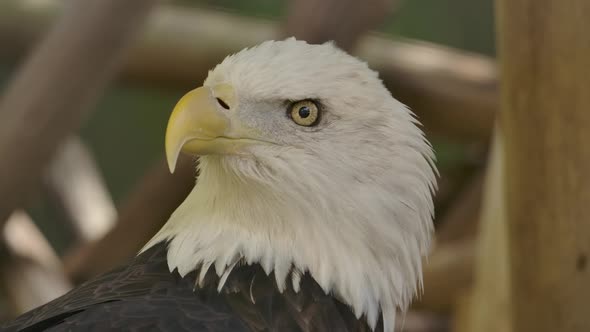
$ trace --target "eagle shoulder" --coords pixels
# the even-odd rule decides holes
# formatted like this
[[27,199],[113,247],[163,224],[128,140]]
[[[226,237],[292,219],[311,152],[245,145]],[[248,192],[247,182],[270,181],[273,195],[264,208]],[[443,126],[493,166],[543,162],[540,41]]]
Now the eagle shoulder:
[[[89,281],[74,289],[65,295],[27,313],[1,327],[1,332],[32,331],[217,331],[303,331],[307,332],[334,331],[371,331],[364,319],[357,319],[350,308],[330,294],[326,294],[308,273],[303,274],[297,292],[290,285],[283,291],[278,290],[273,273],[267,275],[260,265],[238,264],[228,277],[220,292],[217,288],[220,279],[212,268],[207,272],[202,284],[196,285],[196,270],[181,278],[177,271],[170,272],[166,261],[167,245],[161,242],[139,255],[128,264]],[[383,329],[380,321],[377,330]]]
[[23,315],[1,327],[0,331],[6,332],[19,331],[174,331],[246,331],[245,326],[222,298],[212,299],[206,303],[193,293],[193,285],[188,276],[182,278],[176,273],[169,273],[166,261],[166,244],[161,243],[133,259],[129,264],[102,275],[83,284],[60,297]]

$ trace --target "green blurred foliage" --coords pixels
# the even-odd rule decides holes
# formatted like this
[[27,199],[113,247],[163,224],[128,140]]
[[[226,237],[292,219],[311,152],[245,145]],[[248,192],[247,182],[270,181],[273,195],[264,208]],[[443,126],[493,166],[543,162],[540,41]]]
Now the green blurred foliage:
[[[90,147],[94,153],[99,167],[102,171],[108,187],[117,205],[121,203],[143,174],[154,162],[163,156],[163,137],[168,115],[175,103],[184,92],[174,90],[166,91],[152,87],[131,85],[120,82],[110,88],[100,102],[93,114],[84,125],[81,132],[83,139]],[[389,35],[416,38],[490,55],[494,55],[492,0],[406,0],[401,2],[400,7],[378,30]],[[245,15],[275,19],[280,19],[285,13],[287,6],[287,0],[176,0],[176,4],[189,6],[212,7]],[[69,232],[53,227],[55,219],[61,218],[53,204],[39,197],[30,210],[35,220],[60,253],[66,249],[71,236]],[[458,146],[443,141],[435,142],[440,168],[452,167],[466,158],[465,150]],[[7,80],[14,67],[0,64],[0,86]]]
[[164,156],[164,135],[169,114],[177,101],[184,94],[180,91],[166,91],[150,87],[141,87],[122,84],[117,84],[110,89],[98,105],[98,109],[82,129],[82,138],[91,145],[99,166],[104,173],[110,189],[116,202],[120,202],[126,195],[140,177],[145,169]]
[[490,55],[495,55],[494,33],[493,0],[402,0],[400,9],[383,25],[382,30],[389,34],[424,40],[447,45],[457,48]]

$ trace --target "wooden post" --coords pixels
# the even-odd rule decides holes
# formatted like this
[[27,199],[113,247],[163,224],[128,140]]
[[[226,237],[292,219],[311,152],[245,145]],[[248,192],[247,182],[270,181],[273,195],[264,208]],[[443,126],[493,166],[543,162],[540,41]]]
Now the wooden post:
[[504,148],[505,144],[501,130],[496,127],[489,156],[489,161],[483,186],[482,205],[476,252],[476,259],[473,288],[461,295],[455,303],[453,322],[453,332],[516,332],[511,327],[510,278],[510,264],[509,260],[506,212],[504,196],[505,186]]
[[505,137],[505,196],[510,256],[510,275],[513,331],[590,331],[590,199],[590,35],[590,0],[555,1],[551,0],[497,0],[498,35],[499,39],[501,90],[500,124]]

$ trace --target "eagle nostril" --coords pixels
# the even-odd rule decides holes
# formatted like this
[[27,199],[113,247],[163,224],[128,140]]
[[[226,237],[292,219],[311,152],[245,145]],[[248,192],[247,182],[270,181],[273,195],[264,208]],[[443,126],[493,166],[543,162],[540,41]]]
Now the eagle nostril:
[[230,108],[228,104],[221,99],[220,98],[216,98],[217,101],[220,106],[227,110],[231,109]]

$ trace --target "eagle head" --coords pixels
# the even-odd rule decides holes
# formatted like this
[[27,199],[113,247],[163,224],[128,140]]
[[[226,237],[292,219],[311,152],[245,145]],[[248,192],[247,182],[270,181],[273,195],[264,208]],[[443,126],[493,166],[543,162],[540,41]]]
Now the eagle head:
[[421,287],[422,277],[421,257],[427,253],[433,230],[433,194],[436,184],[433,152],[409,109],[391,96],[378,77],[366,64],[338,49],[331,43],[312,45],[291,38],[283,41],[269,41],[229,56],[212,70],[202,86],[186,94],[177,104],[169,120],[165,143],[168,162],[172,171],[180,151],[199,156],[199,175],[194,189],[162,229],[146,247],[164,240],[169,241],[168,261],[170,268],[184,275],[198,268],[214,268],[219,276],[230,272],[237,260],[261,265],[267,273],[274,272],[279,291],[291,284],[296,292],[299,286],[293,270],[309,273],[325,291],[332,293],[351,307],[358,317],[365,316],[370,326],[374,327],[382,313],[386,331],[391,330],[397,309],[404,310]]

